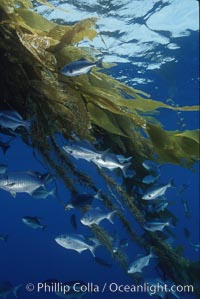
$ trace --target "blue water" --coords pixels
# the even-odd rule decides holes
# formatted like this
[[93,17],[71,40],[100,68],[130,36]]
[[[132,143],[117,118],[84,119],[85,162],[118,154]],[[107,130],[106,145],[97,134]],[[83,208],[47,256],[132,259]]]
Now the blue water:
[[[136,293],[113,291],[108,291],[109,284],[114,283],[118,285],[129,285],[133,284],[132,280],[120,266],[102,246],[97,249],[97,255],[112,264],[110,268],[97,264],[89,251],[85,251],[81,254],[58,246],[54,240],[56,236],[64,233],[75,232],[70,222],[70,217],[73,212],[66,212],[57,199],[51,197],[44,199],[35,199],[27,194],[19,194],[14,198],[7,192],[0,189],[0,234],[8,234],[8,242],[0,242],[0,281],[10,281],[14,285],[22,284],[19,298],[24,299],[49,298],[58,298],[53,292],[47,293],[33,291],[29,293],[26,289],[26,284],[31,283],[36,287],[38,283],[52,278],[65,283],[70,280],[96,284],[100,287],[100,291],[96,293],[85,293],[83,298],[87,299],[92,298],[98,299],[103,298],[130,299],[134,298],[143,299],[150,298],[149,294],[140,292]],[[158,70],[147,70],[145,76],[152,81],[146,85],[134,83],[133,87],[140,89],[150,94],[153,99],[164,101],[171,98],[176,105],[194,105],[198,103],[199,95],[199,74],[198,68],[199,64],[198,33],[194,31],[189,35],[176,39],[176,43],[180,47],[174,54],[177,63],[169,62]],[[184,234],[184,227],[190,232],[190,240],[195,244],[200,242],[199,231],[199,186],[198,182],[199,176],[199,164],[195,164],[193,171],[182,167],[168,164],[161,167],[161,177],[160,181],[166,183],[173,177],[176,187],[167,191],[167,198],[170,203],[168,208],[178,219],[177,224],[172,230],[176,237],[173,242],[173,246],[183,246],[183,256],[192,261],[199,261],[199,251],[195,251]],[[47,171],[40,157],[36,160],[31,148],[25,145],[18,136],[11,144],[10,148],[5,155],[0,151],[0,163],[8,164],[8,171],[31,170],[43,172]],[[156,117],[164,124],[164,129],[196,129],[199,125],[198,113],[180,113],[164,110],[160,110],[160,114]],[[131,240],[116,219],[113,225],[105,221],[100,225],[110,231],[117,230],[119,234],[127,238],[129,243],[127,250],[130,262],[137,258],[137,254],[147,254]],[[137,69],[127,63],[120,63],[105,72],[117,77],[125,72],[129,79],[136,77]],[[24,216],[36,216],[41,217],[41,222],[47,226],[45,230],[34,230],[24,224],[21,219]],[[99,177],[95,168],[86,162],[80,162],[78,166],[96,181],[97,185],[105,189],[104,183]],[[66,202],[70,199],[70,193],[58,179],[57,181],[59,196]],[[152,259],[149,267],[144,268],[143,277],[151,277],[156,274],[156,259]],[[80,213],[76,211],[78,226],[77,233],[88,234],[88,229],[79,223]],[[185,215],[182,200],[187,202],[189,209],[189,215]],[[192,294],[181,293],[179,297],[191,299],[195,298]],[[108,284],[104,294],[100,293],[105,282]],[[141,229],[137,224],[133,223],[135,229],[141,234]],[[182,194],[180,190],[187,185]],[[88,190],[83,188],[82,193]],[[7,298],[13,298],[12,294]]]

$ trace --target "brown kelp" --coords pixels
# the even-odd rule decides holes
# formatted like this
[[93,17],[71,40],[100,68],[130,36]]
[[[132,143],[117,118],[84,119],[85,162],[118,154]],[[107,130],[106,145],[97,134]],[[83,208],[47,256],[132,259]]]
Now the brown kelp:
[[[77,48],[76,43],[86,38],[93,39],[97,34],[95,27],[96,18],[86,19],[71,26],[61,25],[49,21],[33,11],[32,1],[26,0],[0,0],[0,41],[1,97],[0,106],[1,110],[16,110],[26,119],[33,119],[29,137],[19,128],[19,133],[27,144],[39,151],[45,161],[71,192],[76,193],[76,184],[81,184],[97,192],[98,188],[90,176],[75,167],[68,156],[62,151],[56,138],[57,133],[61,134],[65,140],[73,140],[74,136],[80,139],[92,142],[100,138],[104,141],[98,145],[100,151],[109,147],[111,152],[128,156],[137,157],[134,168],[140,172],[140,163],[146,159],[155,159],[154,153],[158,154],[156,159],[161,163],[167,162],[190,167],[199,159],[199,130],[175,131],[166,131],[158,121],[151,116],[155,110],[164,109],[183,111],[198,111],[198,106],[175,107],[150,99],[149,95],[121,83],[96,69],[89,74],[73,78],[67,77],[60,74],[61,67],[70,62],[83,58],[93,61],[93,59],[84,48]],[[155,233],[148,232],[149,243],[147,243],[136,233],[127,220],[111,191],[109,197],[106,193],[102,195],[106,207],[111,210],[115,209],[117,216],[133,240],[148,251],[152,245],[159,260],[159,265],[175,283],[182,283],[198,284],[195,266],[182,256]],[[107,185],[108,191],[110,190],[119,197],[123,205],[127,207],[132,217],[142,226],[146,220],[140,210],[140,205],[129,191],[130,179],[123,179],[123,185],[119,186],[114,180],[103,172],[99,171]],[[109,233],[94,224],[91,229],[100,242],[105,246],[127,271],[127,257],[121,252],[113,254],[109,237]],[[55,8],[46,1],[37,1],[47,4],[53,9]]]

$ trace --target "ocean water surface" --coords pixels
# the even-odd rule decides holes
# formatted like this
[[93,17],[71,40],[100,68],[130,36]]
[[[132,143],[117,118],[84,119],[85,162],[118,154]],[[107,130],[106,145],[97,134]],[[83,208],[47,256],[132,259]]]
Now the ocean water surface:
[[[134,285],[151,284],[151,279],[159,279],[170,285],[177,284],[160,269],[157,258],[151,258],[147,266],[135,276],[128,274],[112,253],[104,246],[97,246],[94,257],[89,249],[80,253],[59,246],[54,239],[61,234],[79,234],[88,238],[94,237],[89,228],[81,223],[82,211],[78,208],[67,211],[63,208],[63,203],[67,204],[73,194],[66,188],[61,180],[55,176],[48,184],[48,190],[53,190],[56,185],[57,196],[50,195],[44,199],[34,197],[26,193],[18,193],[14,198],[10,192],[0,189],[0,236],[7,236],[7,240],[0,240],[0,282],[10,282],[14,286],[22,285],[19,289],[19,299],[54,298],[85,298],[147,299],[151,297],[146,290],[135,291],[128,288]],[[86,18],[98,17],[96,28],[98,34],[92,41],[87,39],[75,45],[78,47],[87,47],[96,58],[103,57],[103,63],[113,63],[112,67],[99,70],[124,83],[149,94],[151,98],[173,106],[190,106],[199,104],[199,29],[198,0],[109,0],[76,0],[62,1],[49,1],[55,8],[48,7],[40,1],[33,1],[35,11],[49,20],[67,25],[72,25]],[[172,179],[174,187],[167,189],[165,194],[169,218],[163,219],[170,224],[164,229],[165,241],[185,258],[193,262],[199,262],[200,239],[199,224],[199,163],[195,162],[193,166],[189,168],[169,163],[159,165],[159,178],[155,183],[148,185],[153,187],[168,184]],[[23,142],[19,134],[7,135],[1,131],[0,136],[2,142],[9,142],[10,146],[5,154],[0,148],[0,164],[8,166],[6,173],[17,171],[36,171],[43,174],[49,172],[54,176],[55,174],[45,163],[37,152]],[[150,254],[133,240],[116,215],[110,221],[104,219],[99,225],[110,235],[111,244],[118,237],[118,250],[126,255],[128,265]],[[174,111],[167,109],[157,109],[156,119],[161,122],[165,130],[196,130],[199,126],[199,112]],[[71,154],[70,159],[73,165],[92,178],[102,192],[111,196],[104,179],[100,176],[97,166],[83,159],[76,160]],[[134,231],[148,243],[148,239],[144,235],[145,231],[130,214],[127,207],[120,203],[120,197],[115,202],[117,208],[121,209]],[[56,294],[56,287],[68,282],[84,284],[83,292],[69,292]],[[178,292],[151,294],[156,298],[183,298],[187,299],[198,298],[194,293]],[[37,217],[45,229],[30,227],[23,222],[22,217]],[[119,171],[105,170],[120,186],[123,180],[123,173]],[[91,189],[80,185],[75,186],[80,194],[95,194]],[[99,207],[107,212],[102,200],[94,199],[92,204],[94,208]],[[15,294],[11,292],[5,295],[0,286],[0,297],[14,298]],[[46,289],[37,290],[39,282],[47,285]],[[87,239],[90,246],[95,246],[96,241]],[[158,220],[160,211],[155,218],[148,217],[150,221]],[[142,197],[145,191],[140,188],[137,192]],[[59,136],[61,145],[67,144]],[[152,203],[147,209],[155,208]],[[149,215],[145,209],[144,216]],[[133,161],[138,157],[132,157]],[[136,172],[134,179],[138,177]]]

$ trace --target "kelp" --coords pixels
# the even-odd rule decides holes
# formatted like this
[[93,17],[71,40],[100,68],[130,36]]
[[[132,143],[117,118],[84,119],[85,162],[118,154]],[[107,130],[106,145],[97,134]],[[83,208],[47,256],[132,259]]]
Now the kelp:
[[[161,163],[167,162],[192,167],[199,158],[199,130],[173,131],[166,131],[154,116],[156,111],[162,113],[162,109],[191,112],[200,109],[196,106],[189,106],[179,107],[152,100],[148,94],[128,86],[103,73],[97,68],[92,70],[90,74],[72,78],[64,76],[60,73],[60,68],[70,62],[83,58],[94,61],[91,48],[89,52],[82,48],[77,48],[76,44],[86,38],[92,39],[98,35],[94,27],[97,19],[93,18],[83,20],[71,26],[61,25],[49,21],[33,11],[31,1],[0,0],[0,44],[1,96],[0,109],[13,109],[19,112],[24,118],[33,120],[30,135],[27,139],[22,133],[23,140],[35,149],[39,151],[45,161],[73,194],[77,192],[76,183],[88,187],[96,192],[98,188],[90,177],[75,167],[68,157],[61,150],[55,136],[58,133],[68,140],[78,139],[92,141],[104,140],[98,145],[99,151],[109,148],[112,152],[129,156],[136,157],[132,163],[133,168],[140,173],[141,169],[141,162],[145,159],[156,159]],[[159,258],[159,264],[162,270],[177,283],[198,283],[192,269],[196,268],[186,259],[181,256],[154,233],[148,233],[148,245],[143,238],[138,236],[123,213],[114,196],[103,194],[104,204],[108,209],[116,209],[116,215],[134,242],[143,247],[148,253],[152,245]],[[141,206],[130,192],[130,180],[124,180],[121,187],[103,172],[99,172],[107,185],[110,195],[115,192],[120,199],[121,203],[126,206],[132,217],[142,228],[145,219],[140,210]],[[99,240],[121,264],[127,272],[127,258],[121,253],[113,254],[109,237],[109,233],[94,224],[92,231]],[[46,1],[37,1],[54,9],[55,7]],[[66,203],[61,200],[64,208]]]
[[199,159],[199,130],[188,130],[183,132],[173,131],[167,131],[156,125],[152,124],[147,124],[147,130],[156,151],[158,155],[162,157],[162,161],[183,165],[193,165],[195,161]]
[[[133,138],[131,132],[139,127],[150,137],[149,146],[158,153],[161,161],[165,162],[169,156],[169,162],[178,163],[184,159],[187,163],[191,163],[191,160],[187,153],[189,147],[191,156],[197,158],[197,150],[193,146],[193,142],[191,138],[187,137],[187,146],[177,131],[172,138],[168,138],[168,134],[163,134],[164,130],[148,123],[148,117],[139,112],[147,112],[154,111],[161,108],[184,111],[191,111],[199,109],[196,106],[192,107],[176,107],[165,104],[161,102],[142,97],[142,93],[119,82],[104,74],[94,71],[88,76],[82,76],[73,81],[69,78],[59,75],[59,68],[65,63],[84,57],[84,51],[72,46],[86,37],[91,39],[95,37],[97,33],[92,27],[94,26],[96,19],[86,19],[72,26],[67,26],[55,24],[45,19],[34,12],[24,8],[24,0],[21,5],[23,8],[15,8],[13,13],[8,14],[10,22],[3,20],[2,25],[5,31],[12,31],[12,35],[9,39],[13,39],[14,43],[19,45],[15,51],[14,56],[19,58],[19,62],[21,62],[20,57],[25,57],[27,63],[33,66],[37,78],[39,77],[38,85],[41,91],[45,80],[49,85],[49,79],[48,72],[51,72],[51,83],[57,91],[57,97],[54,97],[55,101],[68,105],[66,98],[60,95],[59,90],[63,90],[63,85],[70,85],[70,91],[75,87],[78,92],[70,92],[74,99],[81,96],[83,99],[78,101],[76,108],[80,105],[82,111],[87,110],[90,125],[87,121],[84,125],[85,129],[85,137],[82,133],[81,138],[87,138],[91,135],[92,130],[88,131],[88,127],[95,125],[110,133],[129,138]],[[159,142],[155,143],[154,134],[158,140],[161,139],[166,142],[169,148],[174,149],[174,143],[178,143],[179,150],[173,152],[173,160],[167,152],[164,146],[159,146]],[[13,47],[13,43],[5,45],[7,49]],[[49,94],[45,94],[46,98],[51,98],[51,93],[49,90]],[[69,94],[69,86],[65,92]],[[152,118],[155,123],[157,123],[156,119]],[[75,114],[72,110],[71,116]],[[79,120],[85,119],[82,116]],[[53,90],[50,86],[48,89]],[[77,135],[79,134],[75,128]]]
[[50,3],[48,2],[50,1],[44,0],[35,0],[37,3],[47,6],[47,7],[52,9],[57,10],[64,12],[69,13],[69,11],[65,9],[57,7]]
[[27,8],[25,9],[33,8],[33,5],[31,0],[1,0],[0,5],[0,6],[3,10],[4,12],[10,14],[8,13],[13,13],[15,8],[18,6],[20,6],[22,8]]

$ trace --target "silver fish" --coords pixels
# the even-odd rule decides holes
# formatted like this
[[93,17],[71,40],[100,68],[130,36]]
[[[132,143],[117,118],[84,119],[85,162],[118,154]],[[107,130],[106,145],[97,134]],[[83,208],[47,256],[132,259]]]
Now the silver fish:
[[153,213],[157,212],[155,213],[158,213],[165,210],[168,205],[168,202],[167,202],[163,200],[158,202],[157,202],[154,204],[148,206],[147,208],[147,212]]
[[18,193],[24,192],[31,195],[32,193],[40,187],[45,185],[50,180],[50,176],[49,174],[39,175],[38,173],[30,172],[11,172],[0,176],[0,188],[11,193],[12,196],[15,197],[17,192]]
[[99,60],[95,62],[91,62],[84,59],[80,59],[80,60],[75,61],[68,64],[61,69],[61,74],[71,77],[78,76],[89,73],[93,67],[98,66],[98,67],[102,67],[102,59]]
[[166,226],[171,226],[170,222],[168,220],[167,222],[153,221],[149,222],[151,221],[147,222],[146,222],[143,227],[145,228],[143,229],[145,229],[152,232],[158,231],[162,231],[165,227]]
[[98,208],[94,208],[85,213],[81,219],[81,223],[87,226],[91,226],[92,224],[96,224],[98,225],[102,220],[107,219],[113,224],[113,217],[116,212],[117,211],[114,211],[107,213]]
[[116,156],[112,154],[107,153],[102,155],[100,156],[102,157],[96,157],[92,160],[97,166],[101,168],[101,167],[106,168],[110,170],[114,170],[115,169],[120,168],[124,176],[124,177],[128,177],[128,169],[131,164],[132,163],[125,163],[123,164],[119,162]]
[[36,217],[26,216],[22,218],[22,222],[26,224],[26,225],[32,227],[30,228],[36,229],[40,228],[41,229],[45,229],[46,227],[46,225],[41,224],[40,219],[41,218]]
[[158,175],[159,173],[160,175],[160,169],[158,165],[154,162],[150,160],[145,160],[142,164],[145,169]]
[[55,238],[56,243],[57,243],[61,246],[67,249],[69,249],[77,251],[79,253],[80,253],[86,250],[90,250],[93,256],[95,257],[95,250],[98,245],[91,245],[89,244],[87,239],[82,235],[78,234],[64,234]]
[[63,146],[63,150],[67,153],[71,155],[76,159],[83,159],[89,162],[96,158],[101,158],[102,154],[101,152],[97,152],[77,145],[71,146],[65,145],[67,146]]
[[161,186],[151,188],[143,195],[142,199],[145,200],[153,200],[158,198],[164,195],[167,189],[171,187],[175,187],[174,182],[173,184],[173,180],[172,181],[171,179],[169,183],[164,185],[159,185]]
[[151,248],[150,254],[146,256],[140,258],[136,260],[132,263],[130,265],[127,272],[130,273],[141,273],[143,268],[149,265],[149,263],[150,259],[156,257],[153,252]]
[[25,129],[29,132],[31,124],[31,123],[32,122],[23,120],[21,116],[15,111],[0,111],[0,126],[4,128],[13,130],[14,131],[19,127],[21,126],[27,128]]
[[22,285],[21,284],[15,287],[13,287],[13,286],[10,282],[6,281],[7,282],[0,283],[0,297],[6,298],[8,296],[12,294],[16,297],[19,297],[19,289]]
[[157,180],[158,182],[159,176],[148,175],[146,176],[142,179],[142,183],[147,184],[152,184],[156,182]]

